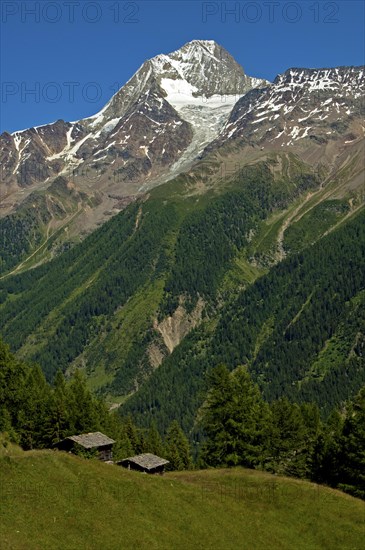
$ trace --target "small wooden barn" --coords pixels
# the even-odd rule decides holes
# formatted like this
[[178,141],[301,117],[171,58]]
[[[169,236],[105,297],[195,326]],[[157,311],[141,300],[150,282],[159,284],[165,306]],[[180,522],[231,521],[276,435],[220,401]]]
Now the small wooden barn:
[[146,453],[126,458],[116,463],[117,464],[129,469],[137,470],[143,472],[153,474],[163,474],[165,466],[170,463],[169,461],[150,453]]
[[70,436],[55,444],[54,446],[60,450],[68,452],[77,452],[78,447],[79,448],[92,451],[96,451],[99,459],[105,461],[112,461],[113,446],[115,441],[104,434],[100,432],[92,432],[84,434]]

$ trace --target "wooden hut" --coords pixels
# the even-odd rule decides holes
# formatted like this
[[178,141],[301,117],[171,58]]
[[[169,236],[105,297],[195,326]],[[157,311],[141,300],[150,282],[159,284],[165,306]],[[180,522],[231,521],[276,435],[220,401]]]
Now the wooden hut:
[[153,474],[163,474],[165,466],[170,463],[169,461],[150,453],[146,453],[126,458],[116,463],[117,464],[129,469],[137,470],[143,472]]
[[70,436],[55,444],[54,446],[60,450],[77,453],[77,449],[80,448],[92,451],[96,451],[99,459],[105,461],[112,461],[112,449],[115,441],[107,436],[100,432],[93,432],[84,434]]

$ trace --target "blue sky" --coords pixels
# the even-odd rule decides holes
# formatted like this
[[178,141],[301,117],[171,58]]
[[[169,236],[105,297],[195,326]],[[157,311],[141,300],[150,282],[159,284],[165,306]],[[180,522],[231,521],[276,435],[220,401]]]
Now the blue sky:
[[133,74],[146,59],[161,53],[169,53],[192,39],[213,39],[226,48],[244,68],[247,74],[273,80],[277,74],[291,67],[324,67],[364,64],[364,2],[360,0],[338,0],[334,2],[309,0],[293,1],[268,0],[225,2],[175,1],[99,1],[65,0],[11,1],[1,0],[1,131],[13,131],[62,119],[71,121],[95,114],[106,102]]

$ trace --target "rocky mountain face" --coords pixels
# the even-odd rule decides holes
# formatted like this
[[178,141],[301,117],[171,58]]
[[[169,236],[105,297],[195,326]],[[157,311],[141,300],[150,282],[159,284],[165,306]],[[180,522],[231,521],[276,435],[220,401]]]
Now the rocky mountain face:
[[160,55],[145,62],[132,78],[119,90],[99,113],[86,119],[71,123],[60,120],[51,124],[9,134],[5,132],[0,136],[0,157],[2,166],[1,191],[3,198],[3,213],[9,213],[15,203],[20,201],[32,190],[48,186],[56,175],[62,175],[82,189],[96,189],[106,195],[111,192],[122,196],[138,193],[142,186],[160,176],[178,172],[188,165],[203,148],[218,135],[237,99],[253,87],[261,85],[264,81],[246,76],[243,70],[225,50],[212,41],[200,41],[196,40],[168,55]]
[[[295,158],[313,171],[321,182],[321,188],[330,185],[327,189],[327,196],[342,198],[353,192],[362,203],[365,196],[365,168],[363,160],[365,156],[365,126],[364,121],[365,67],[351,67],[327,69],[290,69],[275,78],[273,83],[263,87],[250,90],[236,102],[227,121],[217,138],[208,145],[200,156],[201,163],[194,166],[190,173],[211,187],[218,178],[232,178],[246,167],[258,162],[267,161],[278,176],[283,174],[295,180],[295,174],[289,170],[290,158]],[[279,259],[283,254],[279,251],[274,258]]]
[[224,128],[215,144],[222,144],[231,139],[239,139],[250,144],[277,148],[295,146],[309,147],[313,144],[326,144],[334,140],[343,139],[345,143],[351,143],[365,136],[363,121],[365,110],[363,99],[365,91],[365,67],[340,67],[332,69],[290,69],[276,78],[273,84],[261,89],[251,91],[237,101]]

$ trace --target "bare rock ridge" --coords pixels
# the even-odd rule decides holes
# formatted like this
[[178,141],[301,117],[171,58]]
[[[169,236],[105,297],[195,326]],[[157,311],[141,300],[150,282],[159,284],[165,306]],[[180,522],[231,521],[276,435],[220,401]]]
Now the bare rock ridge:
[[364,137],[364,127],[361,123],[365,113],[363,99],[365,91],[365,67],[341,67],[333,69],[291,69],[276,78],[273,84],[260,90],[253,90],[238,100],[219,138],[220,144],[231,138],[241,138],[247,141],[259,144],[269,142],[282,147],[294,145],[307,137],[307,146],[313,140],[318,143],[324,143],[354,130],[356,137]]

